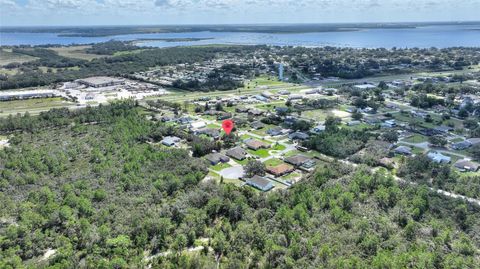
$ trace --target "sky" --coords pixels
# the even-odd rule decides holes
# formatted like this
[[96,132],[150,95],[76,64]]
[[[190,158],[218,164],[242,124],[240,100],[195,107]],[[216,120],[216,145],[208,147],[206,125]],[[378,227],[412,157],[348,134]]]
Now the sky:
[[128,25],[195,24],[244,24],[267,23],[328,23],[351,22],[405,22],[438,21],[467,21],[480,20],[480,0],[0,0],[0,26],[65,26],[88,25]]

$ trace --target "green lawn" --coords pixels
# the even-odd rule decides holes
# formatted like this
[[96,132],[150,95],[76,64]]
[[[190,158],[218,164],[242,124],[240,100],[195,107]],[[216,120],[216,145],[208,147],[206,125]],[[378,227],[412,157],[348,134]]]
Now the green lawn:
[[428,141],[428,138],[426,136],[419,134],[414,134],[413,136],[406,138],[402,140],[403,142],[412,143],[420,143]]
[[207,128],[216,129],[220,128],[222,126],[219,124],[207,124]]
[[464,139],[460,138],[456,138],[449,141],[452,143],[456,143],[464,141]]
[[302,174],[298,172],[293,172],[289,174],[282,177],[280,178],[283,179],[284,181],[294,179],[302,176]]
[[265,165],[268,166],[276,166],[281,164],[284,163],[282,160],[274,158],[270,159],[264,162]]
[[267,140],[255,137],[252,136],[247,134],[243,134],[245,135],[241,135],[240,138],[243,141],[249,139],[253,139],[258,140],[270,145],[271,143],[268,141]]
[[0,116],[4,117],[10,115],[10,114],[14,115],[18,113],[22,114],[28,111],[31,115],[35,115],[40,113],[40,112],[49,110],[53,108],[66,107],[75,105],[72,102],[66,101],[58,97],[53,98],[48,98],[28,99],[22,100],[4,101],[0,102]]
[[284,145],[280,144],[274,144],[271,149],[274,150],[281,151],[286,149],[286,147]]
[[270,155],[267,149],[260,149],[255,151],[250,149],[246,150],[251,154],[257,156],[261,158],[265,158],[269,156],[270,156]]
[[247,158],[243,160],[238,160],[234,159],[234,161],[241,165],[246,165],[248,163],[249,159]]
[[212,170],[216,171],[220,171],[226,168],[232,167],[231,166],[231,165],[227,163],[219,163],[219,164],[212,166],[211,167]]

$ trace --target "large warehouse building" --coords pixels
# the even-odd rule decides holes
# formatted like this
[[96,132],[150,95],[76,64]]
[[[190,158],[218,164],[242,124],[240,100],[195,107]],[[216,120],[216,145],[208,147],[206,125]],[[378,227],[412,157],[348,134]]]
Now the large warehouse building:
[[88,77],[90,78],[86,78],[77,80],[78,83],[83,84],[90,87],[98,88],[112,86],[121,85],[125,84],[125,80],[109,77]]

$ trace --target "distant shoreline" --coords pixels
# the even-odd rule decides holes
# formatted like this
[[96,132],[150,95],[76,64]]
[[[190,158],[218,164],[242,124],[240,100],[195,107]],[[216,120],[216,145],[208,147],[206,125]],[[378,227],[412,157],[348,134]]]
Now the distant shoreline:
[[130,41],[130,43],[139,44],[147,42],[155,41],[174,42],[194,42],[196,41],[211,40],[215,38],[146,38],[144,39],[138,39]]

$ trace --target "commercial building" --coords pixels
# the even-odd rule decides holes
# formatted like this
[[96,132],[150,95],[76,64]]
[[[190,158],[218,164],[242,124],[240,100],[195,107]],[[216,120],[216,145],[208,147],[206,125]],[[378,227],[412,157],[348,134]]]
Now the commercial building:
[[113,86],[120,85],[124,85],[125,81],[124,80],[110,77],[104,77],[101,76],[97,77],[92,77],[81,79],[76,80],[76,82],[90,87],[97,88]]

